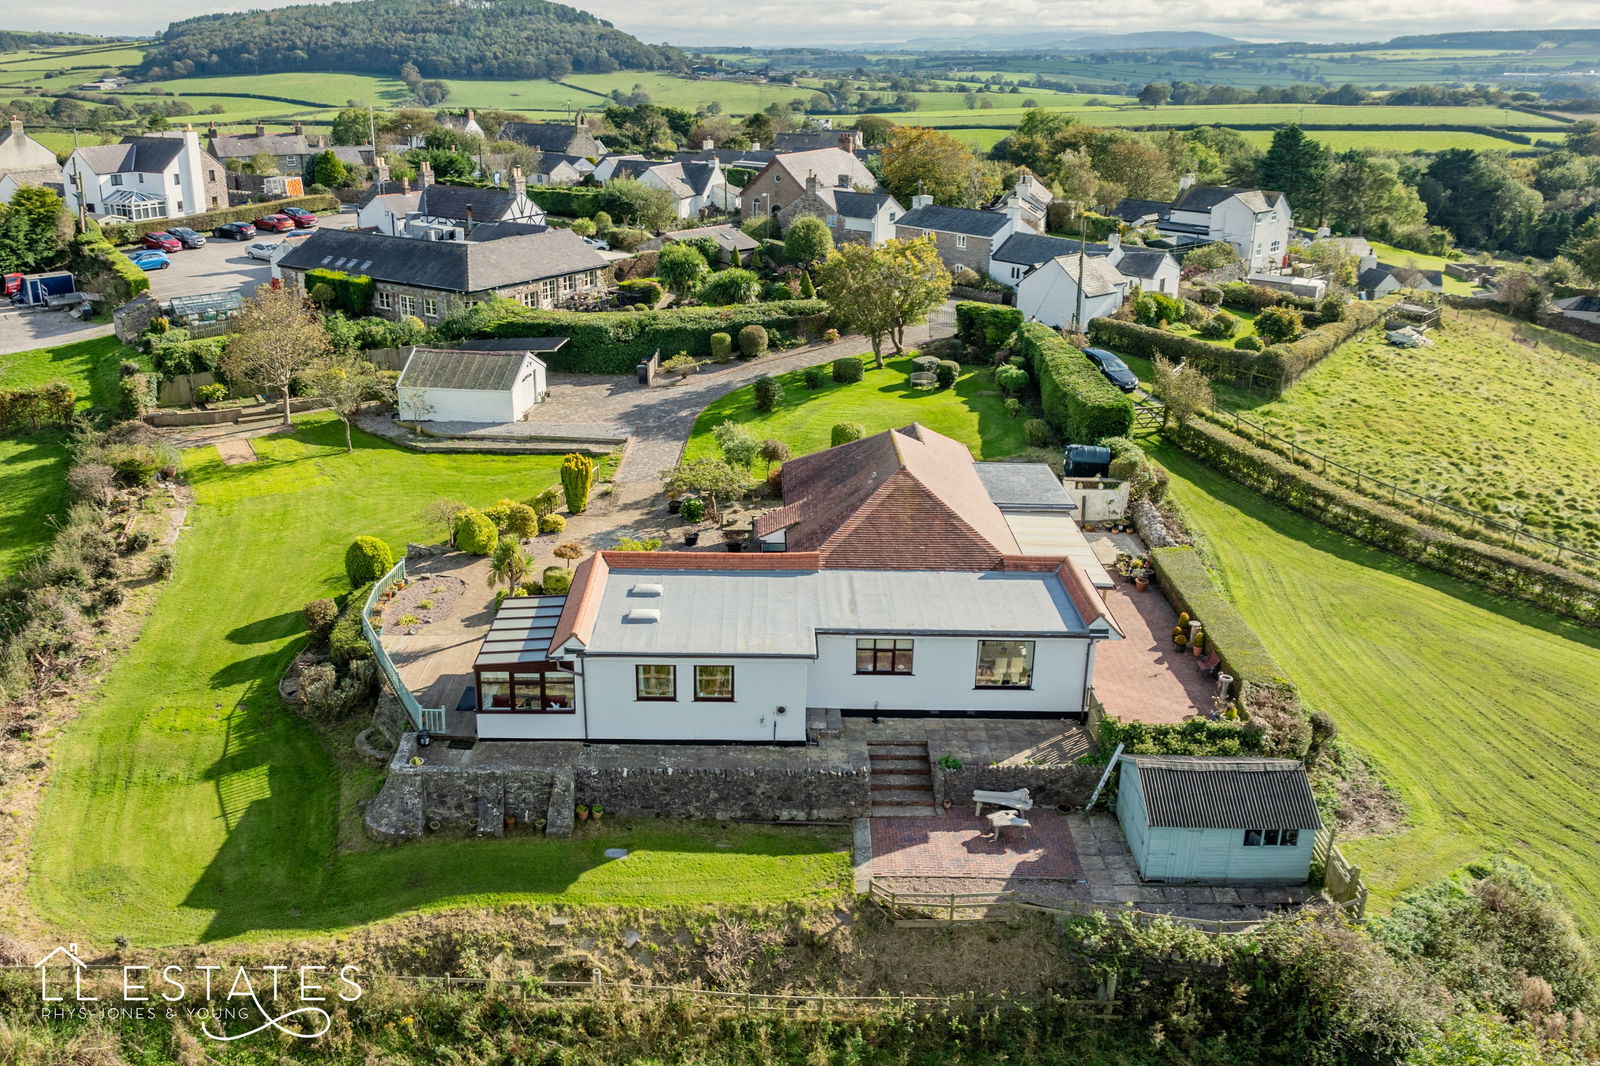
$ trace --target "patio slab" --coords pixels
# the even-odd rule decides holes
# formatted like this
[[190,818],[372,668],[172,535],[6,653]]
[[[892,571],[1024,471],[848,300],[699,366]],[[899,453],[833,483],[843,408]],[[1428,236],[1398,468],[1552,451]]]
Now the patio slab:
[[1102,642],[1096,650],[1094,693],[1108,712],[1123,720],[1153,723],[1178,723],[1207,713],[1211,709],[1216,682],[1203,677],[1199,660],[1173,644],[1171,633],[1178,616],[1153,583],[1144,593],[1135,591],[1131,582],[1119,578],[1116,586],[1102,594],[1126,639]]
[[997,842],[983,839],[991,831],[988,821],[952,811],[942,816],[919,818],[871,818],[872,870],[873,878],[996,878],[1006,880],[1078,880],[1082,874],[1070,829],[1064,817],[1051,811],[1034,810],[1027,814],[1032,826],[1027,830],[1005,829]]

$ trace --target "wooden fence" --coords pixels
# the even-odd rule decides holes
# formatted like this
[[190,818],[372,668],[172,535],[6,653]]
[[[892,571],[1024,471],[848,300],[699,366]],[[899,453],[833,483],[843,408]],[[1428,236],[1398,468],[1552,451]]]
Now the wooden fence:
[[1318,833],[1314,844],[1313,860],[1323,864],[1325,890],[1330,899],[1350,917],[1358,921],[1364,920],[1368,891],[1359,867],[1351,864],[1334,843],[1334,830],[1326,829]]
[[896,916],[896,925],[910,927],[935,927],[958,921],[1018,921],[1025,913],[1040,912],[1065,917],[1085,917],[1097,914],[1126,917],[1139,924],[1150,924],[1166,921],[1192,928],[1211,935],[1229,935],[1249,932],[1262,924],[1263,919],[1237,920],[1205,919],[1142,910],[1134,907],[1062,899],[1013,890],[979,893],[897,892],[874,881],[869,889],[869,896]]

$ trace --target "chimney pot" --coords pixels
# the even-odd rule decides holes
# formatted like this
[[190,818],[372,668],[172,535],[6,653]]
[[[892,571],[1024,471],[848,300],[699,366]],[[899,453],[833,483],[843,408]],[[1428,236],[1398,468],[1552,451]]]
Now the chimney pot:
[[1180,177],[1178,186],[1180,193],[1194,186],[1196,182],[1196,176],[1194,172],[1187,172]]
[[933,197],[929,194],[915,194],[912,198],[912,209],[914,210],[919,208],[931,206],[933,202]]
[[23,123],[19,116],[12,114],[10,121],[11,132],[15,135],[21,135],[23,131]]
[[264,125],[258,123],[255,129],[255,135],[258,137],[264,137],[266,133]]

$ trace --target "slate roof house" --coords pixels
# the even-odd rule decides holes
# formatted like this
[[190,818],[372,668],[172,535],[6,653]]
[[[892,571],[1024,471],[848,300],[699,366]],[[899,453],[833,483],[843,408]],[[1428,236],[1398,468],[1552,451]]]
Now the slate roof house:
[[605,146],[589,129],[581,112],[571,123],[554,122],[548,123],[514,121],[503,123],[497,139],[519,144],[545,152],[552,152],[562,155],[598,158],[608,154]]
[[1357,288],[1364,299],[1372,300],[1402,289],[1430,292],[1443,292],[1444,277],[1443,272],[1392,266],[1380,263],[1374,267],[1360,271],[1357,281]]
[[1137,225],[1153,224],[1161,234],[1174,240],[1180,249],[1223,241],[1233,244],[1249,272],[1276,272],[1283,267],[1293,227],[1292,214],[1287,199],[1280,192],[1194,184],[1193,175],[1186,175],[1180,180],[1178,196],[1170,203],[1125,199],[1112,212],[1124,221]]
[[63,180],[61,167],[52,151],[24,133],[22,120],[13,115],[8,129],[0,130],[0,203],[8,203],[17,189],[26,185],[51,186],[59,188]]
[[782,227],[787,228],[798,216],[809,215],[823,219],[836,243],[864,243],[874,247],[894,237],[896,221],[904,215],[904,210],[895,198],[885,191],[863,192],[842,188],[823,186],[814,175],[807,175],[804,193],[781,210],[777,216]]
[[81,188],[84,211],[98,220],[144,220],[160,218],[176,219],[228,205],[225,171],[221,163],[200,148],[198,136],[192,129],[124,138],[120,144],[88,146],[75,149],[62,170],[67,211],[77,213]]
[[1556,300],[1553,304],[1558,313],[1579,320],[1591,322],[1600,322],[1600,296],[1587,294]]
[[991,273],[991,257],[1018,229],[1016,215],[1003,212],[936,205],[928,195],[913,196],[912,208],[895,222],[895,235],[900,239],[912,239],[928,235],[934,238],[941,261],[953,272],[964,266],[982,275]]
[[419,167],[420,194],[414,209],[407,214],[405,235],[433,240],[467,238],[479,227],[487,224],[512,223],[542,226],[545,220],[545,212],[528,198],[526,181],[520,166],[512,165],[507,189],[442,185],[434,182],[430,165],[425,161]]
[[553,229],[499,236],[491,240],[442,240],[423,243],[414,239],[361,231],[324,229],[303,240],[276,263],[286,285],[304,291],[306,271],[323,268],[371,277],[376,283],[372,312],[392,320],[414,315],[430,325],[452,311],[494,295],[516,300],[528,307],[557,307],[580,294],[601,292],[609,286],[609,263],[569,230]]
[[[1059,327],[1069,326],[1076,317],[1082,322],[1115,312],[1136,285],[1143,290],[1177,293],[1181,274],[1177,261],[1164,250],[1122,245],[1120,234],[1111,234],[1105,243],[1091,243],[1021,231],[1012,235],[992,254],[990,276],[1016,289],[1016,304],[1028,319]],[[1078,300],[1081,273],[1083,300]]]
[[243,163],[264,152],[272,158],[277,169],[283,174],[301,175],[309,165],[312,157],[325,150],[332,150],[342,162],[355,167],[368,167],[374,164],[375,156],[373,146],[331,146],[326,135],[306,135],[301,123],[296,122],[292,132],[268,133],[264,126],[258,124],[253,134],[220,134],[215,122],[211,122],[208,136],[210,153],[225,163]]
[[966,447],[914,424],[786,463],[785,505],[755,527],[764,548],[781,534],[783,549],[740,554],[681,552],[600,552],[579,564],[568,596],[507,600],[475,663],[477,737],[492,738],[802,743],[809,719],[834,709],[846,715],[976,715],[1080,716],[1086,708],[1098,643],[1121,635],[1086,572],[1065,556],[1022,554],[1001,510],[987,495]]
[[727,181],[720,163],[714,159],[707,161],[657,161],[638,156],[611,157],[601,162],[595,169],[596,180],[605,183],[620,179],[639,180],[643,185],[668,191],[674,197],[674,210],[679,218],[692,219],[709,214],[728,214],[738,209],[739,191]]
[[667,244],[678,240],[707,239],[715,241],[719,247],[721,260],[725,262],[731,261],[736,250],[742,257],[759,248],[761,243],[732,224],[724,224],[666,232],[639,245],[637,251],[659,250]]
[[[397,407],[400,418],[410,421],[443,421],[494,424],[503,424],[522,420],[530,409],[546,395],[546,365],[532,350],[512,351],[449,350],[412,347],[397,383]],[[558,349],[566,338],[556,338],[545,350]]]
[[877,179],[854,154],[835,148],[777,154],[742,188],[740,200],[742,215],[746,219],[779,215],[781,211],[807,192],[808,178],[815,177],[818,187],[853,190],[879,191]]
[[1124,755],[1120,760],[1117,813],[1141,877],[1149,881],[1233,884],[1296,884],[1307,880],[1316,835],[1323,827],[1303,764],[1295,760],[1237,757]]

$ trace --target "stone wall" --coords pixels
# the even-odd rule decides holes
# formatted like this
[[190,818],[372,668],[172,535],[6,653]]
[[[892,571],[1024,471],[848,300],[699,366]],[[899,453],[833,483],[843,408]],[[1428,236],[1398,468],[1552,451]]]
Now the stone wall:
[[1101,766],[1062,765],[1052,766],[1005,765],[997,766],[979,766],[965,765],[959,769],[936,768],[935,793],[940,802],[949,798],[954,808],[970,801],[974,790],[1010,791],[1027,788],[1036,807],[1052,807],[1058,804],[1080,809],[1086,805],[1105,768]]
[[907,226],[896,224],[896,237],[903,240],[914,239],[931,234],[934,238],[939,258],[953,275],[960,267],[966,267],[983,276],[988,276],[991,253],[991,238],[965,234],[965,247],[958,247],[958,234],[944,231],[927,231],[914,226]]

